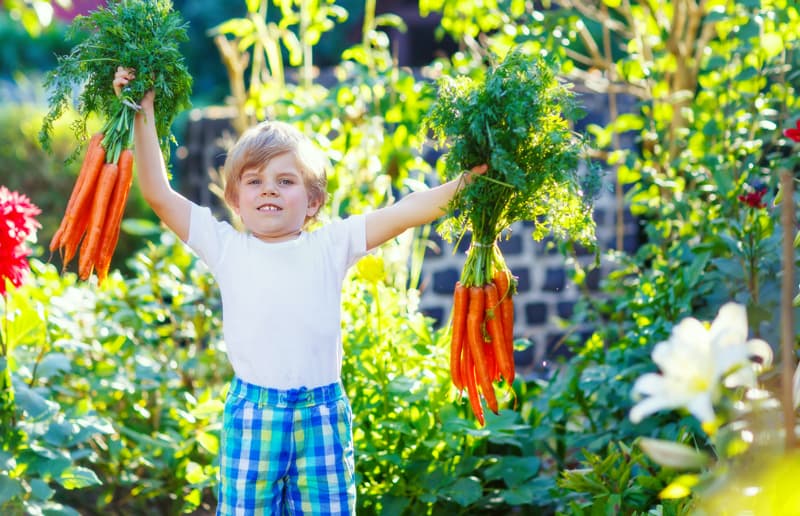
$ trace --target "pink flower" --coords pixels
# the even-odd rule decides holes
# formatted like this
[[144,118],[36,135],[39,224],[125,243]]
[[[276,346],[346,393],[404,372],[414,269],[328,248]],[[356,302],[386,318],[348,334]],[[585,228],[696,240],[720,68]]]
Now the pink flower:
[[786,137],[796,142],[800,143],[800,118],[798,118],[796,122],[796,127],[792,128],[784,129],[783,134]]
[[30,253],[29,249],[22,245],[10,248],[4,247],[0,247],[0,296],[6,293],[8,282],[15,287],[19,287],[25,278],[29,268],[27,257]]
[[5,295],[8,279],[13,286],[20,286],[29,268],[27,258],[31,252],[25,245],[25,241],[41,226],[35,218],[42,211],[31,202],[28,197],[11,191],[6,186],[0,186],[0,295]]

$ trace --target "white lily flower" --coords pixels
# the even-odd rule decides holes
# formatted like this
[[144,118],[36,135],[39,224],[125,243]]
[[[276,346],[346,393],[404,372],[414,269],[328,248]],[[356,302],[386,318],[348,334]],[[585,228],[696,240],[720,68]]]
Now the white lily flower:
[[747,320],[744,306],[734,303],[728,303],[722,307],[709,328],[695,318],[686,318],[674,327],[669,340],[658,343],[653,349],[652,358],[662,372],[644,374],[634,383],[633,394],[636,398],[645,397],[631,409],[629,418],[636,424],[646,416],[663,409],[685,408],[703,423],[712,422],[715,417],[713,406],[719,397],[721,381],[726,387],[745,386],[756,386],[756,371],[749,357],[757,355],[765,367],[771,364],[772,356],[771,350],[767,344],[757,339],[747,341]]

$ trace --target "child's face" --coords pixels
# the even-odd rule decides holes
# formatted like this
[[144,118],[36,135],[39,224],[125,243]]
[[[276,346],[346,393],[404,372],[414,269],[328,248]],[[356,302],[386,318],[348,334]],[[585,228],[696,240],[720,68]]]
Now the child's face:
[[272,158],[262,169],[246,169],[242,175],[238,188],[238,205],[233,208],[241,218],[245,227],[255,236],[267,242],[277,242],[294,239],[300,234],[307,217],[314,216],[320,207],[318,202],[311,203],[303,175],[293,154],[285,153]]

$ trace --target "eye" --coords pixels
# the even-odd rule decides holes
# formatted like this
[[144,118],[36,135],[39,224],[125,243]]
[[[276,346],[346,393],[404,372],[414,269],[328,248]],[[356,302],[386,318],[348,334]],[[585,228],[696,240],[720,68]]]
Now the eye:
[[294,184],[294,180],[287,178],[283,178],[279,180],[279,183],[283,185],[290,185]]
[[261,183],[260,179],[256,178],[252,178],[248,180],[247,179],[246,184],[251,185],[257,185]]

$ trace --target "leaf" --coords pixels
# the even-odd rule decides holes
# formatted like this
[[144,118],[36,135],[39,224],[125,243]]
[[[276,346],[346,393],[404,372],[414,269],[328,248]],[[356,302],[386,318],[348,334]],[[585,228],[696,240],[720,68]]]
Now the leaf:
[[691,494],[691,488],[695,486],[698,482],[698,478],[697,475],[681,475],[675,479],[659,493],[659,497],[663,499],[674,499],[685,498]]
[[202,466],[195,462],[191,461],[186,465],[186,474],[185,479],[191,484],[199,484],[206,481],[208,477],[204,471]]
[[658,439],[646,438],[641,438],[639,442],[640,448],[653,460],[657,463],[663,466],[678,469],[701,469],[709,463],[709,456],[705,453],[696,449],[680,443]]
[[161,234],[161,230],[159,225],[147,219],[124,219],[121,224],[121,228],[125,233],[136,236],[155,236]]
[[38,375],[42,378],[49,378],[71,370],[71,362],[68,356],[63,353],[55,352],[51,352],[46,355],[39,363],[36,370]]
[[502,490],[500,494],[501,498],[510,506],[517,506],[529,504],[534,500],[537,490],[536,486],[531,483],[527,483],[522,485],[516,485],[508,489]]
[[485,478],[488,480],[502,479],[508,487],[515,487],[520,485],[536,475],[539,470],[541,463],[538,457],[533,456],[527,457],[501,456],[496,463],[485,469]]
[[206,432],[200,432],[197,436],[198,443],[210,453],[216,456],[219,450],[219,438],[214,434]]
[[42,501],[46,501],[50,499],[55,492],[46,482],[38,478],[34,478],[29,480],[29,484],[33,497],[37,499]]
[[466,507],[476,502],[482,495],[482,490],[481,485],[478,479],[473,477],[459,479],[454,483],[443,489],[442,493],[455,501],[459,506]]
[[0,472],[0,506],[22,493],[22,487],[20,482],[21,481],[15,478],[11,478],[5,473]]
[[706,252],[707,253],[701,253],[696,256],[685,273],[685,285],[690,286],[694,286],[704,272],[710,258],[711,254]]
[[67,490],[78,489],[98,485],[102,485],[102,483],[95,473],[87,468],[76,466],[70,468],[54,479]]
[[193,407],[190,412],[193,416],[199,419],[205,419],[218,416],[223,412],[224,404],[218,399],[210,399]]
[[59,409],[59,405],[52,401],[46,399],[35,391],[22,382],[15,382],[14,386],[17,404],[22,410],[26,412],[28,416],[34,420],[44,418],[56,413]]

